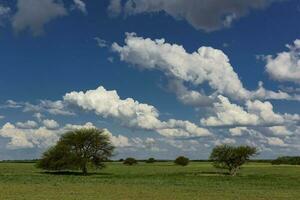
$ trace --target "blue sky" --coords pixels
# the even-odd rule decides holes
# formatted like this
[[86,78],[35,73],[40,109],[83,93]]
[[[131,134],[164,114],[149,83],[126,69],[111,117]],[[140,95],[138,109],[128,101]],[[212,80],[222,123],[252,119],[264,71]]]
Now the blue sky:
[[0,70],[0,159],[38,158],[40,153],[55,143],[61,133],[79,126],[92,126],[108,129],[118,152],[115,158],[132,156],[140,158],[152,157],[171,159],[179,155],[185,155],[195,159],[206,159],[214,145],[227,143],[235,145],[246,144],[258,147],[260,152],[259,158],[271,158],[281,155],[291,154],[296,155],[300,149],[300,110],[299,106],[300,96],[300,45],[299,34],[300,2],[296,0],[261,0],[236,2],[232,0],[221,1],[215,0],[209,1],[157,0],[153,1],[137,0],[109,0],[99,1],[69,0],[16,0],[12,1],[0,0]]

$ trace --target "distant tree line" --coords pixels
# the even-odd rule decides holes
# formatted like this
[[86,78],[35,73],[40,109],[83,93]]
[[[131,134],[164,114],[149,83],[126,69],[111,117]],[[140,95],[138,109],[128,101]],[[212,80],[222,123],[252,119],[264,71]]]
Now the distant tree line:
[[300,165],[300,156],[290,157],[292,156],[281,156],[283,157],[279,157],[271,162],[274,165],[288,164],[289,165]]

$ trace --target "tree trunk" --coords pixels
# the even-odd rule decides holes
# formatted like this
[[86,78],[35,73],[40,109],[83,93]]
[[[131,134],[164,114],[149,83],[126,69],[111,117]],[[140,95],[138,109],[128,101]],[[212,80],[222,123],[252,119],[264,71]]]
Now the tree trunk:
[[239,169],[240,168],[234,168],[230,170],[230,175],[232,176],[236,176]]
[[82,171],[83,175],[87,175],[88,171],[87,173],[87,165],[85,163],[82,167]]

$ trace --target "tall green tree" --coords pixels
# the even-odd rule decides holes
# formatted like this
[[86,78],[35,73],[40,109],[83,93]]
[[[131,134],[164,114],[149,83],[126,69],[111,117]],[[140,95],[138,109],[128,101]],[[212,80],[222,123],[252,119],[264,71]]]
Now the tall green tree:
[[67,132],[63,134],[57,144],[44,153],[41,159],[38,162],[36,167],[47,170],[71,170],[80,169],[85,176],[88,172],[87,167],[90,162],[94,167],[100,168],[104,167],[104,161],[108,160],[113,154],[114,147],[111,143],[110,138],[105,131],[93,128],[83,129],[79,129],[72,131]]
[[250,158],[250,157],[255,155],[258,151],[255,147],[245,146],[238,146],[238,147],[226,145],[219,145],[214,148],[211,153],[210,158],[213,162],[213,165],[217,168],[226,169],[229,171],[230,175],[235,176],[238,172],[241,166],[247,162]]

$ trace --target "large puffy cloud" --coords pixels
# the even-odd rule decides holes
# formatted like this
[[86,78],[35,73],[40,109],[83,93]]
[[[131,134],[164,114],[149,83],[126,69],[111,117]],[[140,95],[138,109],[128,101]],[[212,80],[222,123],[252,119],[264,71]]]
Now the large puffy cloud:
[[[0,129],[0,137],[8,138],[9,140],[7,147],[10,149],[38,148],[46,148],[55,144],[58,140],[61,134],[65,132],[83,128],[97,128],[93,123],[89,122],[81,125],[79,124],[67,124],[62,127],[58,130],[58,124],[53,120],[45,120],[41,123],[45,126],[38,127],[38,123],[34,122],[36,126],[29,127],[32,121],[22,123],[28,126],[20,126],[20,123],[13,124],[9,122],[3,125]],[[134,144],[130,139],[125,136],[121,135],[114,135],[106,129],[103,129],[104,131],[111,139],[112,144],[116,147],[126,147],[134,145]]]
[[265,151],[269,151],[278,150],[278,146],[280,148],[289,149],[294,148],[298,148],[298,140],[297,131],[298,127],[295,127],[291,129],[291,127],[288,128],[284,126],[273,126],[271,127],[259,127],[261,128],[253,127],[238,127],[230,129],[229,130],[230,134],[233,136],[239,136],[244,135],[245,142],[249,145],[258,147],[260,150]]
[[243,109],[244,108],[238,105],[234,104],[233,104],[225,97],[220,95],[218,98],[219,101],[214,103],[213,106],[213,111],[215,115],[216,116],[211,116],[206,119],[201,119],[201,123],[204,125],[209,126],[224,126],[247,125],[251,124],[252,125],[256,125],[259,119],[257,115],[249,113]]
[[258,136],[261,138],[272,137],[276,137],[285,139],[297,136],[298,134],[299,136],[299,130],[300,130],[297,124],[291,125],[292,124],[288,124],[286,125],[282,125],[266,127],[256,127],[252,126],[246,127],[239,127],[231,128],[228,130],[231,136],[240,136],[244,135],[244,136],[248,135],[253,136]]
[[234,128],[230,128],[229,131],[231,135],[232,136],[241,136],[246,132],[249,130],[245,127],[236,127]]
[[272,91],[268,90],[266,90],[263,86],[263,82],[260,81],[258,86],[257,90],[251,92],[251,99],[264,99],[281,100],[295,100],[299,101],[300,100],[299,96],[296,95],[292,96],[289,94],[280,90],[277,92]]
[[262,102],[258,100],[254,100],[256,101],[247,101],[246,106],[249,113],[252,113],[258,116],[259,116],[260,122],[257,123],[260,124],[266,124],[264,125],[273,124],[282,124],[284,121],[284,117],[279,114],[276,114],[273,110],[273,105],[269,102]]
[[211,95],[215,96],[215,93],[222,94],[236,100],[245,100],[254,98],[265,99],[290,99],[291,97],[286,93],[280,91],[278,93],[270,91],[264,89],[261,82],[257,91],[249,91],[245,89],[237,74],[234,71],[229,61],[229,58],[220,50],[209,47],[200,47],[197,52],[189,53],[180,45],[166,43],[164,39],[154,40],[147,38],[138,37],[133,33],[129,34],[126,34],[125,45],[121,46],[115,43],[112,46],[113,51],[119,53],[121,60],[137,66],[138,68],[150,70],[159,70],[165,73],[168,78],[172,80],[177,80],[177,83],[171,85],[179,100],[190,103],[195,104],[195,101],[199,101],[199,105],[209,102],[208,97],[205,97],[204,92],[190,91],[182,85],[186,82],[198,86],[207,82],[213,91]]
[[43,33],[43,29],[45,24],[56,18],[61,17],[67,15],[67,12],[63,5],[62,1],[50,0],[18,0],[17,5],[18,10],[13,18],[13,22],[12,24],[15,31],[18,32],[28,28],[32,33],[34,35],[39,35]]
[[159,113],[155,107],[151,105],[140,103],[131,98],[121,99],[115,90],[109,91],[101,86],[94,90],[89,90],[85,92],[75,92],[67,93],[64,97],[64,101],[78,106],[85,110],[94,111],[96,114],[105,118],[109,117],[117,120],[124,126],[131,128],[135,128],[147,130],[152,130],[167,136],[207,136],[212,134],[206,129],[199,127],[192,123],[188,121],[177,120],[171,119],[167,121],[159,121]]
[[11,139],[7,145],[7,147],[12,149],[25,148],[32,148],[37,147],[44,148],[54,144],[58,139],[58,135],[57,133],[47,129],[45,127],[41,127],[36,129],[30,128],[32,129],[25,129],[19,128],[14,125],[10,123],[6,123],[0,130],[0,136],[3,137]]
[[46,128],[51,129],[57,129],[59,127],[59,123],[56,121],[52,119],[46,119],[42,121],[43,124]]
[[183,81],[179,80],[170,80],[168,86],[169,90],[174,92],[176,95],[178,100],[184,104],[198,107],[199,106],[206,106],[211,105],[212,101],[212,99],[203,94],[202,93],[195,90],[190,90],[184,85]]
[[212,108],[214,115],[209,117],[205,119],[205,118],[201,119],[201,124],[207,126],[272,126],[290,122],[291,121],[297,121],[299,117],[298,115],[294,115],[286,114],[282,115],[274,112],[272,104],[269,102],[262,102],[258,100],[252,101],[246,101],[246,110],[241,106],[231,103],[226,97],[219,95],[218,98],[218,102],[214,103]]
[[275,126],[267,128],[276,136],[286,136],[293,135],[293,132],[286,127],[284,126]]
[[119,53],[121,60],[131,63],[143,69],[153,70],[156,69],[163,71],[167,76],[195,84],[195,85],[199,85],[207,81],[212,88],[222,93],[233,96],[237,96],[240,98],[244,98],[248,95],[248,91],[244,89],[242,84],[229,62],[228,57],[220,50],[214,49],[210,47],[200,47],[197,52],[189,53],[180,45],[166,43],[164,39],[156,40],[152,40],[148,38],[137,37],[134,33],[132,33],[127,35],[125,42],[125,46],[122,47],[115,43],[112,46],[113,50]]
[[90,90],[86,92],[75,92],[67,93],[64,97],[65,101],[79,106],[86,110],[95,111],[99,115],[106,117],[110,117],[119,119],[123,125],[130,127],[140,127],[144,129],[151,129],[159,125],[159,121],[157,118],[159,115],[157,110],[153,106],[145,104],[142,104],[130,98],[124,99],[126,100],[121,100],[116,91],[107,91],[104,87],[100,87],[95,90]]
[[266,138],[266,143],[271,146],[287,147],[288,146],[282,139],[275,137],[270,137]]
[[289,51],[282,52],[277,54],[278,55],[274,57],[272,56],[267,56],[266,59],[267,63],[266,66],[266,70],[270,75],[273,79],[281,81],[289,81],[294,82],[300,84],[300,40],[298,39],[296,40],[295,40],[293,45],[287,45]]
[[[109,136],[112,144],[116,147],[121,147],[119,148],[127,147],[131,146],[130,142],[128,138],[128,137],[121,135],[114,136],[108,129],[103,129],[105,134]],[[86,126],[92,126],[90,125],[94,126],[91,124],[86,124]]]
[[233,21],[247,14],[250,10],[255,9],[262,9],[264,8],[273,2],[281,0],[238,0],[240,1],[232,0],[161,0],[126,0],[123,6],[121,0],[111,0],[108,10],[113,15],[119,15],[123,11],[127,15],[134,15],[142,13],[156,13],[161,11],[165,12],[176,19],[184,19],[194,27],[197,29],[201,29],[207,31],[212,31],[220,29],[225,27],[229,27]]

